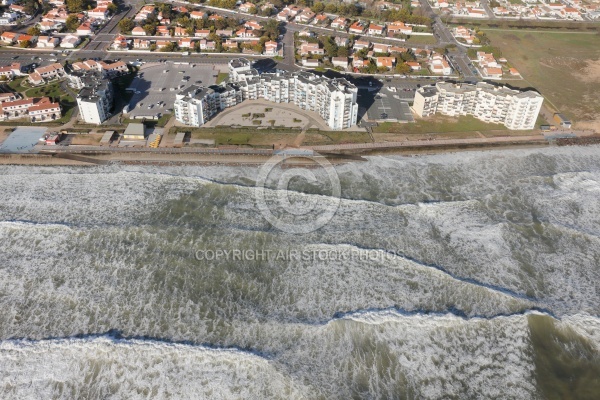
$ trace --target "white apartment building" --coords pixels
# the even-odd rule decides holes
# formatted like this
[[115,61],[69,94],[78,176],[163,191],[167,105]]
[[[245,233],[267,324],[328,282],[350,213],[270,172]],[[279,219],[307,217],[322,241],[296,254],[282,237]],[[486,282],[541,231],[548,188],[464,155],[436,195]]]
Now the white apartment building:
[[278,103],[292,103],[304,110],[313,111],[319,114],[326,122],[329,127],[336,130],[352,127],[356,125],[358,108],[357,99],[357,88],[344,79],[330,79],[318,76],[309,72],[299,72],[295,73],[281,72],[259,74],[257,70],[252,68],[250,61],[243,59],[236,59],[229,63],[231,80],[239,85],[243,100],[261,98]]
[[433,115],[438,112],[448,116],[471,115],[480,120],[490,123],[500,123],[512,130],[526,130],[533,129],[544,99],[539,93],[532,91],[518,91],[502,86],[495,86],[481,81],[475,85],[471,84],[455,84],[444,82],[439,82],[434,86],[423,87],[416,91],[412,110],[421,117]]
[[83,86],[77,97],[77,102],[81,118],[87,123],[96,124],[101,124],[110,117],[110,110],[113,104],[114,97],[112,84],[110,80],[106,79],[99,73],[77,73],[75,72],[71,74],[71,82],[77,82],[79,87]]
[[209,120],[220,111],[227,108],[232,107],[242,102],[242,94],[238,87],[232,84],[228,84],[224,86],[213,85],[207,88],[193,85],[178,93],[174,105],[174,109],[176,120],[186,125],[193,126],[201,126]]

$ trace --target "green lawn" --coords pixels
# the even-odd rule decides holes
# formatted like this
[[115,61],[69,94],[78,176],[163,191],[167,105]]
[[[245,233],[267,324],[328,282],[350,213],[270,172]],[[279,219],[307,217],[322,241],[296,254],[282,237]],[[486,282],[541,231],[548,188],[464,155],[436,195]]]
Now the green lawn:
[[385,122],[374,128],[373,131],[379,133],[396,133],[411,134],[434,133],[463,132],[488,131],[493,130],[507,130],[507,128],[500,124],[489,124],[478,120],[471,116],[462,116],[458,118],[446,117],[447,116],[435,115],[437,116],[422,119],[418,119],[415,123],[395,123]]
[[220,72],[218,75],[216,82],[216,84],[219,84],[228,79],[229,74],[228,73],[224,73]]
[[168,122],[172,116],[172,114],[168,113],[164,114],[158,119],[156,126],[163,128]]
[[600,39],[598,35],[579,32],[541,32],[517,30],[503,30],[483,29],[491,41],[492,46],[500,48],[509,61],[523,76],[524,81],[511,81],[510,84],[525,87],[534,87],[547,99],[546,104],[572,118],[576,125],[584,128],[596,126],[600,129]]
[[436,42],[435,37],[432,35],[422,36],[418,35],[412,35],[407,39],[406,43],[413,44],[435,44]]

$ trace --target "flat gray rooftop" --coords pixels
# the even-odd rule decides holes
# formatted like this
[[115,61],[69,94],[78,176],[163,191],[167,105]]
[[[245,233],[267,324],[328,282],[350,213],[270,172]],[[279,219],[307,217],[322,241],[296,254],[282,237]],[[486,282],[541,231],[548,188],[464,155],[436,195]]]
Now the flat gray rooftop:
[[47,132],[47,128],[43,127],[17,127],[0,146],[0,153],[26,153],[33,152],[34,147],[42,136]]
[[[226,65],[215,65],[184,63],[169,62],[163,63],[145,64],[129,87],[140,92],[133,95],[129,105],[129,112],[130,118],[151,118],[161,114],[165,114],[167,109],[173,109],[176,95],[182,89],[195,84],[203,86],[208,86],[216,83],[216,76],[220,70],[226,70]],[[188,82],[182,80],[184,76],[190,76]],[[164,103],[158,105],[160,101]]]

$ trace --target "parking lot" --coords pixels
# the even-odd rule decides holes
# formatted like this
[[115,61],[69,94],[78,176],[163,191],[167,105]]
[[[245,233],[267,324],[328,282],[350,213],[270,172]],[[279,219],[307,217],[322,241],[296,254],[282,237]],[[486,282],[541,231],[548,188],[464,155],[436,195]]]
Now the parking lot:
[[226,65],[197,65],[186,62],[170,62],[145,64],[130,85],[130,89],[135,92],[129,104],[129,118],[156,118],[172,109],[176,95],[180,90],[193,84],[208,86],[216,83],[216,78],[220,70],[226,70]]
[[[398,94],[387,90],[383,90],[378,93],[360,90],[358,99],[359,107],[366,111],[366,119],[370,121],[387,121],[410,122],[415,122],[408,104],[408,99],[412,100],[413,94],[407,97],[407,101],[402,101]],[[403,91],[401,93],[409,93]],[[411,91],[410,93],[415,93]]]

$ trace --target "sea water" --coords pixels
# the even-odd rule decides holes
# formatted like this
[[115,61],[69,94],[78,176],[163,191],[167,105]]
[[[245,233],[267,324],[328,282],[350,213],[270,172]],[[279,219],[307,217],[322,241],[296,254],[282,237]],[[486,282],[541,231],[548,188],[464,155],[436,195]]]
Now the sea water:
[[[379,156],[334,167],[342,190],[334,217],[319,229],[303,234],[281,231],[268,222],[255,203],[258,167],[204,166],[0,167],[0,397],[4,399],[156,399],[471,399],[600,398],[600,150],[599,146],[459,153],[417,157]],[[293,204],[330,204],[334,200],[319,192],[321,183],[296,180],[285,194]],[[238,257],[223,254],[237,249]]]

